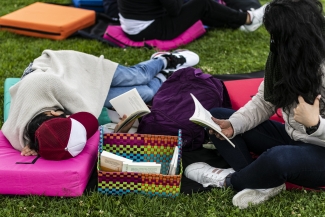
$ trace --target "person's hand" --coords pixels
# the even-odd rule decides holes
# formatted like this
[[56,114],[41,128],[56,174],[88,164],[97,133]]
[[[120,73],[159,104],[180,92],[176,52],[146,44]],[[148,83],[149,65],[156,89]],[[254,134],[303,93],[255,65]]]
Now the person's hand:
[[[133,120],[126,125],[121,129],[120,129],[118,133],[127,133],[130,129],[134,123],[136,119]],[[127,117],[127,115],[123,115],[123,117],[119,120],[121,120],[115,127],[114,132],[116,133],[117,130],[125,120]]]
[[21,153],[22,156],[35,156],[39,154],[34,150],[32,148],[31,150],[27,144],[22,150]]
[[[221,131],[225,136],[229,138],[233,136],[234,130],[229,120],[222,120],[212,117],[212,119],[215,123],[219,125],[221,129]],[[224,140],[224,137],[222,136],[217,132],[212,129],[209,129],[209,134],[213,134],[218,138],[222,140]]]
[[319,101],[321,97],[321,95],[318,95],[314,101],[314,104],[312,105],[309,104],[304,101],[303,97],[299,96],[298,99],[299,104],[298,104],[296,108],[294,108],[294,120],[302,124],[306,127],[309,127],[317,125],[319,121]]

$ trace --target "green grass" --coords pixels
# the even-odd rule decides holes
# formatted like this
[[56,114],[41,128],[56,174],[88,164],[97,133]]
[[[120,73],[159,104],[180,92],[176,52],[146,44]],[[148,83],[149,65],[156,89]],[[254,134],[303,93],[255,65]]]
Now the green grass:
[[[176,199],[155,197],[151,198],[141,195],[129,195],[122,197],[108,196],[93,192],[77,198],[70,198],[35,196],[10,196],[0,195],[0,216],[130,216],[220,216],[325,216],[325,192],[297,191],[286,191],[265,203],[261,205],[252,207],[244,210],[240,210],[232,205],[231,200],[235,193],[231,190],[215,189],[213,191],[204,193],[189,195],[180,194]],[[269,36],[263,27],[255,32],[247,34],[236,30],[217,30],[209,31],[205,36],[194,42],[183,47],[199,54],[200,62],[198,66],[208,73],[216,74],[244,73],[264,69],[264,64],[269,50]],[[149,58],[155,50],[129,48],[125,49],[113,48],[98,41],[79,38],[71,38],[61,41],[57,41],[28,37],[0,31],[0,85],[0,107],[3,108],[3,82],[6,77],[20,77],[23,71],[32,60],[40,55],[44,49],[71,49],[97,55],[103,54],[107,58],[124,65],[132,65]],[[35,2],[31,0],[13,0],[9,1],[1,0],[0,15],[1,16]],[[62,3],[69,3],[69,0],[59,0],[51,2]],[[0,180],[6,179],[0,173]],[[4,116],[0,108],[0,117]]]

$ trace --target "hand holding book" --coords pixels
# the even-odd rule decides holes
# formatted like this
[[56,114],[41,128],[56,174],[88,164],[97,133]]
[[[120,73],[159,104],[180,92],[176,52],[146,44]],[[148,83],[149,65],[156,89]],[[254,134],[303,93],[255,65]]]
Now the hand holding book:
[[[233,128],[229,120],[222,120],[212,117],[213,122],[220,126],[220,128],[224,135],[229,138],[230,136],[231,138],[234,132]],[[210,128],[209,130],[209,134],[215,134],[216,137],[223,140],[224,138],[217,132]]]
[[[229,132],[229,127],[227,121],[223,121],[216,119],[213,120],[212,118],[213,118],[210,112],[203,107],[202,105],[196,98],[192,93],[191,95],[192,97],[195,105],[195,109],[194,114],[190,118],[189,120],[199,125],[206,127],[208,127],[216,132],[218,136],[216,137],[221,138],[221,136],[225,139],[234,147],[236,147],[235,146],[222,131],[223,129],[224,133],[226,128]],[[222,128],[219,126],[218,122],[219,120],[220,124],[225,124]],[[231,125],[229,121],[229,123],[232,130],[233,130]],[[217,122],[214,121],[215,120],[217,120]]]
[[[122,119],[121,123],[118,124],[119,126],[115,128],[114,132],[120,132],[124,128],[126,129],[125,125],[126,126],[132,126],[132,125],[136,119],[140,117],[149,113],[150,113],[150,110],[141,97],[138,92],[135,88],[132,89],[110,100],[110,102],[113,107],[120,116]],[[123,117],[126,115],[126,118]],[[130,125],[128,124],[133,123]]]
[[125,133],[129,132],[130,129],[133,125],[136,120],[137,119],[134,119],[129,122],[125,124],[125,120],[127,119],[127,115],[123,115],[123,116],[120,120],[120,121],[115,127],[114,132]]

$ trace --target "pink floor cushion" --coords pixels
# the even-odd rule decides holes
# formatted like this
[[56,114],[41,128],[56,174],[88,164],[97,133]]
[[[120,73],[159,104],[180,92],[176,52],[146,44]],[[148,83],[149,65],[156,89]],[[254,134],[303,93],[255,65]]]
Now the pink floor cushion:
[[171,40],[148,40],[140,42],[136,42],[129,39],[122,30],[121,26],[117,25],[109,25],[106,30],[105,34],[103,36],[104,39],[109,41],[115,44],[120,47],[124,48],[129,46],[132,47],[146,47],[155,48],[162,51],[166,51],[174,49],[180,46],[185,45],[193,41],[204,34],[206,31],[201,21],[198,21],[183,33],[177,37]]
[[55,196],[72,197],[81,196],[86,188],[87,184],[97,160],[99,136],[99,132],[95,133],[94,136],[89,139],[83,151],[76,157],[60,161],[51,161],[42,159],[35,156],[21,156],[19,151],[13,149],[9,142],[0,130],[0,194],[13,195],[36,195]]
[[[260,84],[263,80],[263,78],[249,78],[251,79],[232,80],[228,81],[224,81],[224,83],[228,91],[233,110],[237,110],[243,106],[258,92],[258,88]],[[269,119],[284,123],[283,118],[275,114]],[[281,111],[279,109],[278,113],[281,115]]]

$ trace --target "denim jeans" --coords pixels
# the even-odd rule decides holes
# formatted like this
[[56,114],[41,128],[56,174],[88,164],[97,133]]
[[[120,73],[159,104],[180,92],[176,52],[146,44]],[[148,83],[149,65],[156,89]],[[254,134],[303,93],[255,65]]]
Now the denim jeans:
[[162,84],[162,82],[159,78],[155,77],[164,67],[164,63],[162,59],[156,58],[158,59],[153,59],[146,61],[140,63],[130,67],[119,65],[118,66],[114,74],[109,92],[104,104],[106,108],[111,108],[111,105],[109,101],[113,98],[134,88],[136,88],[142,98],[146,102],[151,101],[153,97],[156,93]]
[[[262,189],[275,187],[287,182],[310,188],[316,188],[325,186],[325,148],[315,145],[293,140],[289,137],[285,130],[284,124],[274,121],[269,120],[260,124],[256,127],[242,134],[235,136],[231,141],[237,146],[234,148],[225,140],[220,140],[213,135],[209,135],[212,141],[219,152],[227,162],[236,172],[231,175],[228,185],[231,184],[235,190],[239,191],[246,188],[257,189]],[[222,108],[215,108],[211,110],[212,116],[221,119],[228,119],[234,112],[234,110]],[[252,158],[251,151],[260,156],[256,159]]]

